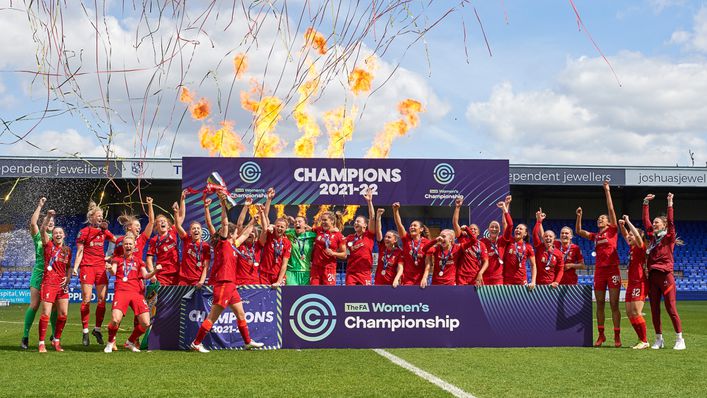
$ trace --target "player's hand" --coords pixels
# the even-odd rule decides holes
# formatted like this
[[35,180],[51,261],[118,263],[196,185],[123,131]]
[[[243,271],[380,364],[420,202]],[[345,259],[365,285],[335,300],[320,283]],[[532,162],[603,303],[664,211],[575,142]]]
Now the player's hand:
[[179,206],[178,202],[174,202],[172,205],[173,212],[174,211],[176,212],[179,211]]
[[400,282],[398,278],[397,278],[393,280],[392,286],[393,288],[397,288],[399,286]]
[[442,236],[438,236],[436,239],[436,244],[440,245],[444,242],[444,238]]
[[245,206],[249,206],[253,204],[253,200],[252,197],[248,196],[245,199],[244,204]]
[[102,221],[99,225],[99,228],[103,230],[109,229],[108,228],[108,223],[106,221]]
[[535,288],[536,284],[534,283],[529,283],[527,286],[528,290],[532,291]]
[[218,191],[216,192],[217,196],[221,202],[225,202],[227,199],[226,193],[222,191]]
[[558,282],[553,282],[549,285],[553,288],[558,288],[559,284]]
[[455,207],[459,208],[460,207],[463,205],[463,196],[458,196],[455,200]]
[[619,219],[618,222],[620,226],[625,226],[626,223],[624,219]]
[[286,217],[289,225],[294,225],[296,222],[295,218],[291,216],[288,216]]
[[273,233],[274,231],[274,225],[270,224],[270,226],[269,224],[267,230],[269,233]]
[[607,180],[605,180],[602,185],[603,185],[603,189],[607,192],[610,191],[609,181]]
[[476,279],[475,282],[476,287],[483,286],[483,278],[481,274],[479,274]]
[[68,286],[69,278],[65,277],[63,277],[61,282],[60,285],[62,288],[66,288],[67,284]]
[[400,208],[400,203],[398,202],[394,202],[391,206],[394,211],[398,211]]
[[212,199],[207,197],[208,198],[204,198],[203,203],[205,207],[207,207],[211,205],[212,201]]
[[384,214],[385,210],[384,208],[380,208],[376,210],[376,216],[379,218]]
[[154,276],[150,278],[150,282],[152,283],[156,283],[157,282],[157,278]]
[[275,196],[275,191],[272,187],[267,190],[267,199],[272,200]]
[[39,207],[43,207],[45,204],[47,200],[46,197],[42,197],[40,198],[38,203]]
[[576,210],[576,215],[581,216],[582,216],[583,212],[581,207],[578,207]]
[[198,289],[202,289],[202,288],[204,284],[204,283],[200,281],[201,282],[199,282],[194,286]]
[[152,204],[153,206],[153,198],[151,197],[146,197],[146,203],[151,206]]
[[362,193],[367,202],[372,202],[373,194],[371,189],[369,188]]
[[423,277],[423,278],[420,283],[420,287],[423,289],[427,287],[428,284],[427,281],[428,278],[427,277]]
[[331,257],[332,257],[336,254],[335,253],[331,248],[326,248],[325,250],[325,254]]
[[74,276],[78,276],[79,275],[78,270],[78,268],[74,268],[72,272],[73,277]]
[[49,210],[47,213],[47,217],[51,218],[55,217],[56,213],[55,210]]
[[655,195],[653,194],[648,194],[644,197],[644,201],[650,201],[654,199],[655,197]]
[[542,212],[542,208],[538,208],[540,209],[536,212],[536,220],[540,222],[544,221],[545,217],[546,219],[546,214]]
[[667,200],[670,202],[672,202],[674,197],[674,194],[669,192],[667,195]]
[[162,270],[163,269],[162,265],[158,264],[155,267],[155,271],[158,272]]

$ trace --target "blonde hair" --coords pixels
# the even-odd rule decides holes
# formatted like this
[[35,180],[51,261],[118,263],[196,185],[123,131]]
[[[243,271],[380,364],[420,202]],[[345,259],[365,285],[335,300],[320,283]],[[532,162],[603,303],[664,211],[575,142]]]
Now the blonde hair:
[[117,220],[123,227],[126,232],[127,232],[129,227],[136,221],[139,221],[137,217],[134,215],[126,213],[122,213],[118,218]]
[[89,203],[87,212],[86,217],[86,222],[89,223],[91,222],[91,218],[98,210],[102,211],[102,208],[95,203],[92,199]]
[[344,225],[343,224],[343,214],[339,211],[335,212],[329,211],[322,213],[321,218],[326,217],[332,220],[333,222],[334,227],[338,228],[340,231],[343,230]]

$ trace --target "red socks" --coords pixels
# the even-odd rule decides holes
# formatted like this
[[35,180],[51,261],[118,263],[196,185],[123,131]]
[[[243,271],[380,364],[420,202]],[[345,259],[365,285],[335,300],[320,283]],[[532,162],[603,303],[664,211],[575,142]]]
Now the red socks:
[[113,323],[114,322],[110,322],[108,326],[108,342],[113,343],[116,341],[116,337],[119,327],[118,325]]
[[98,302],[96,309],[96,321],[95,326],[96,328],[100,328],[104,319],[105,314],[106,310],[106,305],[105,301],[100,301],[102,302]]
[[67,316],[59,316],[56,322],[54,335],[55,339],[59,340],[61,337],[62,333],[67,321]]
[[49,320],[49,316],[45,315],[41,315],[40,317],[39,324],[39,342],[43,343],[45,341],[46,337],[46,333],[48,326]]
[[241,335],[243,339],[245,344],[249,344],[251,341],[251,339],[249,335],[249,332],[246,320],[240,320],[240,318],[237,322],[238,328]]
[[81,319],[83,328],[86,329],[88,328],[89,319],[90,311],[90,304],[88,303],[82,303],[80,309]]
[[131,335],[129,336],[128,341],[135,343],[137,340],[146,330],[143,326],[138,323],[135,327]]
[[642,315],[639,315],[634,317],[630,317],[629,319],[633,327],[636,332],[638,337],[641,342],[647,342],[647,329],[645,320]]
[[620,335],[621,329],[619,328],[614,328],[614,339],[620,339]]
[[206,319],[201,325],[197,333],[197,335],[194,341],[194,344],[197,345],[201,344],[203,340],[212,328],[213,324],[209,319]]
[[599,337],[605,337],[605,333],[604,331],[605,329],[603,325],[600,325],[596,328],[598,328],[598,331]]

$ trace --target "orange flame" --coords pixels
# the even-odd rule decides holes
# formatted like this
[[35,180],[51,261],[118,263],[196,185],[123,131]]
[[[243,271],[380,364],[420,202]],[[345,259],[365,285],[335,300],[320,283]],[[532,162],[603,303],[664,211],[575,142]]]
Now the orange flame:
[[320,33],[316,31],[313,27],[309,27],[306,31],[304,35],[305,41],[305,46],[311,45],[315,49],[322,55],[326,54],[327,50],[327,43],[325,37]]
[[239,136],[232,130],[233,126],[233,122],[229,121],[225,121],[221,123],[221,128],[215,131],[210,126],[206,125],[202,126],[199,132],[200,147],[209,150],[210,157],[220,152],[223,156],[233,157],[240,156],[241,152],[245,149]]
[[307,112],[307,106],[318,89],[319,83],[319,79],[312,63],[309,69],[308,75],[309,79],[298,87],[299,96],[299,100],[293,112],[293,116],[296,122],[298,130],[304,133],[295,143],[294,152],[299,157],[313,157],[316,144],[317,138],[321,133],[319,126],[316,121],[316,118]]
[[[255,217],[258,213],[258,206],[254,204],[249,206],[248,211],[251,218]],[[262,223],[258,223],[261,225],[262,225]],[[257,235],[256,238],[257,240]]]
[[180,101],[183,103],[190,103],[194,101],[194,99],[193,95],[189,90],[188,88],[182,86],[180,96]]
[[306,218],[308,208],[311,206],[307,204],[301,204],[299,205],[298,206],[298,211],[297,216]]
[[349,222],[355,218],[357,210],[361,206],[357,205],[347,205],[344,213],[342,216],[342,223],[345,225]]
[[190,106],[191,110],[192,117],[197,120],[202,120],[208,117],[210,113],[210,107],[209,103],[205,98],[201,98],[198,102]]
[[376,135],[373,145],[368,151],[366,155],[367,158],[384,158],[388,157],[393,142],[395,138],[404,136],[411,128],[416,127],[419,123],[419,113],[424,111],[420,102],[412,99],[406,99],[398,104],[398,110],[402,117],[401,119],[391,122],[386,123],[383,130]]
[[276,218],[282,218],[286,217],[285,212],[285,204],[275,204],[274,206],[277,212],[276,214]]
[[345,107],[341,106],[325,113],[324,116],[324,123],[329,135],[329,142],[327,152],[327,156],[331,158],[343,156],[344,152],[345,143],[351,140],[355,126],[354,119],[358,111],[354,105],[348,113]]
[[368,71],[361,68],[355,68],[350,74],[348,79],[351,90],[355,96],[361,93],[369,92],[372,86],[373,74]]
[[283,106],[282,102],[279,98],[272,96],[268,96],[264,97],[259,101],[252,100],[250,96],[262,93],[256,82],[252,81],[252,87],[250,91],[241,91],[241,104],[242,108],[251,112],[254,114],[254,135],[256,139],[254,146],[254,155],[257,157],[270,157],[275,156],[280,153],[286,144],[280,137],[273,133],[277,125],[281,118],[281,113]]
[[237,80],[238,79],[242,78],[244,73],[247,71],[248,67],[247,58],[246,54],[242,53],[239,53],[234,56],[233,64],[234,62],[234,69]]

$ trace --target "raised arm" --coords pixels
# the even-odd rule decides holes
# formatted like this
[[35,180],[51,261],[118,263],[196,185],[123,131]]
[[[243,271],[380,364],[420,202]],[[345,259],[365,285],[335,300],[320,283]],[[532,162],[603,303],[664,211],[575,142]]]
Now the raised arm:
[[261,246],[265,246],[267,239],[268,231],[269,233],[270,224],[268,215],[265,212],[265,208],[262,206],[258,206],[258,210],[260,215],[262,226],[261,232],[258,239]]
[[180,201],[175,212],[175,224],[178,234],[182,239],[188,236],[187,232],[183,228],[183,224],[185,217],[185,201],[186,191],[182,191]]
[[607,208],[609,219],[610,225],[617,226],[617,219],[611,195],[609,183],[608,181],[603,181],[603,188],[605,193]]
[[672,235],[674,240],[676,237],[674,219],[673,200],[674,194],[668,192],[667,199],[667,212],[666,216],[667,220],[667,232]]
[[537,248],[544,245],[543,238],[544,233],[544,229],[542,223],[546,217],[545,213],[542,212],[542,208],[538,208],[540,209],[536,212],[536,223],[533,229],[533,242],[535,247]]
[[590,233],[587,231],[582,229],[582,216],[583,212],[581,207],[578,207],[576,211],[576,218],[575,231],[577,235],[583,238],[588,239],[590,238]]
[[49,236],[46,231],[48,225],[50,221],[55,215],[55,211],[53,210],[49,210],[44,218],[40,229],[39,230],[42,243],[44,244],[48,243],[50,239]]
[[39,231],[39,225],[38,227],[39,218],[41,211],[43,207],[46,202],[46,198],[42,196],[39,200],[38,204],[31,217],[29,222],[30,232],[32,236],[36,235]]
[[376,210],[376,219],[375,223],[376,227],[376,241],[380,243],[383,239],[382,228],[381,218],[382,220],[382,214],[384,213],[385,209],[381,208]]
[[270,209],[271,205],[276,193],[274,189],[272,187],[267,190],[266,196],[266,200],[264,208],[265,214],[269,214]]
[[502,237],[504,241],[508,242],[512,242],[512,237],[513,223],[512,218],[508,210],[508,206],[507,206],[506,202],[500,202],[496,205],[502,210],[503,218],[502,216],[504,226],[503,233]]
[[620,232],[627,244],[629,243],[628,238],[628,231],[626,227],[625,220],[629,216],[625,215],[624,215],[622,219],[618,220],[619,228]]
[[221,210],[221,215],[222,219],[221,223],[221,227],[219,231],[219,235],[224,239],[228,239],[228,214],[225,194],[219,191],[218,196],[220,202]]
[[248,237],[253,230],[256,220],[254,216],[240,234],[236,240],[235,245],[237,247],[241,246],[248,238]]
[[369,220],[368,227],[368,231],[372,233],[376,233],[376,225],[377,221],[375,217],[375,211],[372,200],[373,196],[371,189],[368,189],[364,196],[367,202],[368,208],[368,216]]
[[146,197],[146,202],[148,206],[148,222],[143,232],[145,236],[149,239],[149,238],[152,234],[154,226],[155,218],[153,204],[153,198],[149,197]]
[[644,245],[643,240],[640,235],[639,231],[636,228],[631,222],[628,215],[624,215],[623,220],[630,230],[634,237],[634,239],[638,247],[643,247]]
[[650,201],[654,199],[655,195],[651,194],[647,194],[643,201],[642,212],[642,216],[644,227],[648,236],[652,236],[652,223],[650,217],[650,212],[649,207]]
[[461,228],[459,224],[460,209],[463,204],[463,198],[464,197],[460,196],[455,199],[455,207],[453,212],[452,223],[455,234],[457,238],[461,235]]
[[246,215],[248,212],[248,208],[252,205],[252,201],[253,202],[251,197],[246,197],[242,208],[236,223],[237,227],[237,231],[238,230],[240,234],[241,229],[242,230]]
[[399,236],[402,238],[407,234],[406,230],[402,222],[399,211],[400,209],[400,202],[396,202],[392,204],[392,208],[394,219]]
[[[506,208],[506,212],[510,213],[510,208],[512,200],[512,196],[511,195],[507,195],[503,203],[505,203]],[[505,217],[502,217],[502,226],[504,232],[507,227],[508,227]],[[511,225],[511,229],[513,228]]]
[[204,198],[203,204],[204,202],[205,223],[209,232],[212,237],[216,234],[216,230],[212,222],[211,216],[210,213],[210,206],[212,202],[213,201],[209,198]]

